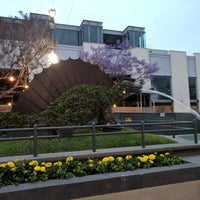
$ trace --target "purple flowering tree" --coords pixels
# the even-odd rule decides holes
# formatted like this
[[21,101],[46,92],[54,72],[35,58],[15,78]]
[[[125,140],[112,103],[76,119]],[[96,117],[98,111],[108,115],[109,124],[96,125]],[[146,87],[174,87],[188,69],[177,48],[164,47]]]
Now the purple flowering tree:
[[145,80],[150,79],[152,74],[158,70],[158,68],[156,64],[150,64],[148,63],[144,60],[140,60],[136,57],[132,55],[130,49],[132,48],[128,40],[126,38],[121,44],[120,41],[116,41],[116,45],[103,45],[96,47],[91,47],[91,51],[89,52],[83,51],[81,54],[81,59],[92,64],[95,64],[99,66],[99,68],[112,78],[117,78],[118,82],[123,80],[124,77],[131,75],[132,79],[137,83],[144,84]]

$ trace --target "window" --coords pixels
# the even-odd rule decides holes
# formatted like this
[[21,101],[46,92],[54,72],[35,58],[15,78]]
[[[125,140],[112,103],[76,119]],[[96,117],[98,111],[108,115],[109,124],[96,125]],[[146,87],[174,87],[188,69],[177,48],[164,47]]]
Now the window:
[[[154,76],[152,79],[152,86],[154,90],[161,92],[168,95],[171,95],[171,77],[163,76]],[[153,97],[156,101],[156,99],[159,100],[165,100],[169,98],[159,95],[154,95]]]
[[190,96],[190,100],[196,100],[196,78],[194,77],[189,77],[189,88]]
[[103,40],[104,44],[111,45],[112,44],[116,44],[116,41],[119,40],[120,40],[121,43],[123,39],[121,35],[107,34],[103,34]]
[[79,42],[79,38],[78,40],[79,35],[78,31],[73,30],[59,29],[55,29],[54,32],[54,39],[59,43],[57,44],[72,45],[78,46]]
[[80,39],[81,43],[84,42],[101,43],[102,43],[102,28],[101,26],[97,26],[89,25],[84,24],[81,29],[80,32],[80,37],[81,37]]

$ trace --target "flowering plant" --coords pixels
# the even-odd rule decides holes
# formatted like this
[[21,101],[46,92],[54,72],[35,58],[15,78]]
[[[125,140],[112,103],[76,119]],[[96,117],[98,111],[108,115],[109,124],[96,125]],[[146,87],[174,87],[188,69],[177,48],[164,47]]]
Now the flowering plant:
[[76,159],[71,156],[67,157],[65,160],[53,162],[48,162],[33,160],[29,162],[16,160],[5,163],[0,164],[0,187],[13,184],[17,185],[21,183],[27,183],[41,181],[45,181],[53,179],[65,179],[74,177],[79,176],[83,176],[95,174],[124,171],[128,171],[145,168],[174,165],[184,163],[184,161],[179,157],[171,155],[169,152],[163,153],[154,153],[146,155],[134,156],[132,155],[120,156],[117,157],[109,156],[101,158]]

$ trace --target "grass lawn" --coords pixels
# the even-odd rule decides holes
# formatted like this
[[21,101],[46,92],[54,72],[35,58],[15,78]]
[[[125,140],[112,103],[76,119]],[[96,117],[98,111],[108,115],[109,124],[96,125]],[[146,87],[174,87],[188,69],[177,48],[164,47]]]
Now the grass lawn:
[[[87,150],[92,149],[92,136],[86,136],[82,137],[71,137],[51,139],[38,139],[38,154],[44,153],[48,153],[63,152],[72,151]],[[98,149],[120,147],[141,146],[141,134],[125,134],[97,136],[96,139],[96,148]],[[22,140],[20,141],[1,141],[0,157],[8,156],[33,154],[33,141],[29,140]],[[146,133],[145,136],[145,144],[148,145],[174,143],[174,141],[159,135],[152,134]],[[80,132],[83,133],[83,131]]]

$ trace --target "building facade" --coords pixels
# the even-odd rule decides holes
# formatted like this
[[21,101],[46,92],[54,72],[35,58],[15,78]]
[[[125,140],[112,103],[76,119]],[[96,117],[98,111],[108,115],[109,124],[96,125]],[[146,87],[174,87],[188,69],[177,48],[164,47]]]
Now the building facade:
[[146,89],[152,89],[171,96],[171,98],[167,98],[166,96],[152,93],[135,94],[135,97],[132,97],[133,102],[129,102],[124,108],[114,108],[117,110],[131,111],[166,112],[189,112],[189,107],[199,112],[200,108],[199,102],[200,96],[200,53],[196,53],[192,56],[187,56],[185,51],[171,51],[152,49],[145,48],[145,29],[140,27],[128,26],[124,31],[104,30],[102,26],[102,22],[98,22],[83,20],[80,26],[73,26],[56,24],[55,27],[54,37],[57,42],[57,51],[61,59],[65,60],[70,58],[74,59],[78,59],[81,51],[84,50],[88,51],[91,46],[96,46],[100,44],[114,44],[118,40],[123,41],[126,37],[134,48],[131,51],[133,55],[140,59],[144,59],[150,63],[158,63],[159,71],[153,74],[152,79],[146,82],[143,88]]
[[[186,52],[182,51],[172,51],[152,49],[146,48],[145,35],[145,28],[142,27],[128,26],[122,31],[104,29],[102,22],[83,20],[80,26],[58,24],[54,24],[53,38],[56,42],[56,51],[61,60],[65,61],[69,59],[74,60],[80,59],[80,54],[82,50],[90,51],[91,46],[96,46],[104,44],[111,45],[122,42],[127,38],[133,48],[130,49],[131,53],[139,59],[143,59],[149,63],[157,63],[160,70],[153,74],[152,79],[147,81],[143,87],[146,92],[133,94],[123,105],[117,105],[114,109],[114,111],[139,112],[189,112],[191,108],[199,112],[200,108],[199,100],[200,98],[200,53],[194,53],[193,56],[187,56]],[[36,15],[48,21],[48,16],[36,14],[30,14],[31,17]],[[148,89],[152,89],[148,93]],[[166,95],[170,95],[167,98]]]

